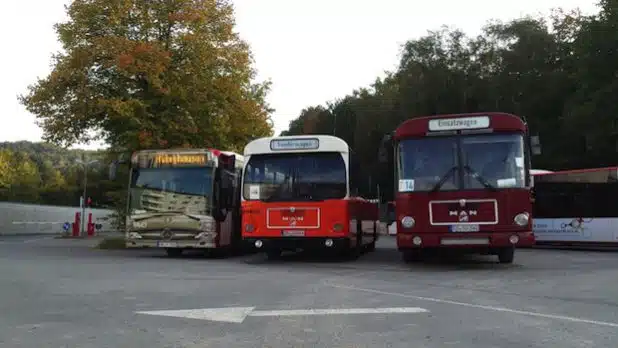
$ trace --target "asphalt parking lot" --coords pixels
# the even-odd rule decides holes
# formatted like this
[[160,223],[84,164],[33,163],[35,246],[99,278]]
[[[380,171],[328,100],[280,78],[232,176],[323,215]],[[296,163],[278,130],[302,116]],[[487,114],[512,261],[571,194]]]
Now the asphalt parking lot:
[[514,347],[618,347],[618,252],[547,250],[519,250],[513,265],[499,265],[494,257],[480,257],[440,261],[432,260],[412,265],[403,265],[390,237],[382,238],[376,251],[353,261],[322,260],[294,255],[272,263],[259,254],[223,259],[192,257],[171,260],[158,251],[103,251],[90,248],[87,241],[52,239],[48,237],[4,237],[0,242],[0,347],[132,347],[240,347],[414,347],[461,347],[465,348]]

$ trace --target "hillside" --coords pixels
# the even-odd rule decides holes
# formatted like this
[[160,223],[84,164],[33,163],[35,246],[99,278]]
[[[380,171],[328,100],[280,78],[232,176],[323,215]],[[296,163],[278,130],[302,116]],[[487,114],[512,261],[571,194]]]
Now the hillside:
[[43,142],[18,141],[20,142],[0,142],[0,201],[7,201],[62,205],[78,205],[81,192],[83,188],[84,169],[77,161],[99,159],[100,162],[90,167],[88,173],[88,194],[97,205],[104,206],[111,204],[107,192],[117,190],[117,185],[106,180],[106,164],[104,158],[106,152],[77,149],[67,149]]

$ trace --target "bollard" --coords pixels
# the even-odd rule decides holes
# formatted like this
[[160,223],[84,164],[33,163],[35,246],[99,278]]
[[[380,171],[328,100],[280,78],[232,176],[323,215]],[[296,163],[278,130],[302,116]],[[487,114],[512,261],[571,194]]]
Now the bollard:
[[80,222],[81,216],[80,212],[76,212],[75,215],[75,219],[73,225],[72,236],[75,237],[79,237],[80,235]]
[[87,235],[90,236],[94,236],[95,231],[94,224],[92,221],[92,213],[89,213],[88,216],[87,231]]

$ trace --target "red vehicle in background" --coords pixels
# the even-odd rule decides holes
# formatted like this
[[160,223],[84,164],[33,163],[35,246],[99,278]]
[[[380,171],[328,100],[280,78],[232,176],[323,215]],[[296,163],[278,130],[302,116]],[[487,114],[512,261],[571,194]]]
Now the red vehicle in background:
[[535,244],[532,229],[530,175],[531,144],[526,122],[515,115],[496,112],[428,116],[407,120],[398,127],[393,134],[385,137],[382,144],[380,160],[390,171],[389,177],[394,179],[395,214],[394,219],[397,225],[397,245],[406,263],[418,259],[424,250],[451,249],[463,252],[497,255],[501,263],[511,263],[514,258],[515,247]]
[[326,135],[288,136],[255,139],[244,148],[245,164],[242,185],[242,238],[256,248],[265,251],[269,258],[278,258],[283,251],[295,251],[299,249],[336,250],[347,256],[355,256],[366,250],[372,251],[378,238],[379,218],[378,205],[360,196],[359,191],[365,175],[348,144],[340,138]]

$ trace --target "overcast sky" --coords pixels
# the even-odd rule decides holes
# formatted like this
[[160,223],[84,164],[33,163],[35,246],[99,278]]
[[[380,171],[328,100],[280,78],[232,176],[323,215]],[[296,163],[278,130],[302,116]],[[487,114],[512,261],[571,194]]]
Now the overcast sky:
[[[548,14],[550,9],[559,6],[566,9],[579,8],[586,13],[597,12],[595,0],[521,0],[515,1],[451,0],[418,1],[412,0],[235,0],[237,28],[240,34],[251,46],[260,80],[269,79],[274,83],[268,101],[276,110],[272,116],[275,123],[276,134],[287,128],[289,121],[297,117],[304,107],[319,104],[344,96],[359,87],[369,85],[386,70],[396,69],[400,46],[407,40],[416,38],[444,24],[459,28],[470,34],[477,34],[488,19],[508,20],[528,14]],[[5,48],[0,56],[0,102],[1,114],[0,141],[41,140],[42,131],[35,124],[33,115],[28,113],[17,101],[16,96],[39,77],[44,78],[50,71],[50,55],[60,49],[52,25],[66,19],[63,6],[70,0],[23,0],[4,2],[5,13],[0,28],[3,33]],[[92,144],[78,147],[94,148],[101,145]]]

